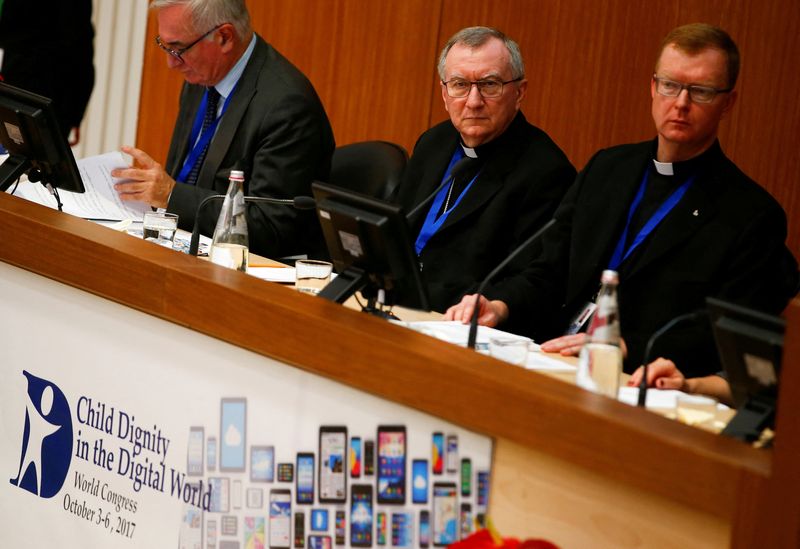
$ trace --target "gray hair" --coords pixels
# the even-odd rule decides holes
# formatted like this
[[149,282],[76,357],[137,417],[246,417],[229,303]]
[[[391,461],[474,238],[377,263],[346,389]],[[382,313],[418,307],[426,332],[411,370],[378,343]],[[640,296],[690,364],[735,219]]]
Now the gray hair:
[[503,42],[509,54],[510,60],[510,65],[513,79],[524,78],[525,75],[524,64],[518,44],[499,30],[489,27],[477,26],[462,29],[450,38],[440,54],[438,65],[438,72],[441,80],[444,81],[445,77],[445,64],[446,58],[449,52],[454,45],[459,44],[472,48],[477,48],[482,46],[492,38],[497,38]]
[[243,40],[249,37],[252,31],[249,14],[244,0],[153,0],[150,5],[150,9],[158,10],[174,6],[186,5],[191,16],[194,29],[198,32],[206,32],[224,23],[232,24],[239,39]]

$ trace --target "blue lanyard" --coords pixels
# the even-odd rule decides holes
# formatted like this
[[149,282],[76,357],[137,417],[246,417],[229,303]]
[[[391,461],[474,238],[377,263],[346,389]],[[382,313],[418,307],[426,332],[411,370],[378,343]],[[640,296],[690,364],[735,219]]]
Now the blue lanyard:
[[182,182],[186,180],[192,168],[203,151],[207,147],[214,135],[220,120],[226,111],[235,91],[235,86],[226,99],[223,105],[222,110],[209,127],[200,135],[205,114],[208,97],[208,91],[206,90],[195,117],[189,140],[190,145],[193,144],[192,148],[186,158],[177,180]]
[[[472,178],[472,179],[460,194],[450,208],[445,211],[437,218],[437,214],[441,208],[444,201],[454,182],[449,186],[445,185],[436,196],[423,224],[415,244],[416,254],[419,256],[429,240],[439,229],[444,223],[450,214],[458,205],[477,178],[480,172]],[[446,171],[443,181],[447,180],[454,165],[465,156],[462,146],[458,145],[453,155]]]
[[609,263],[608,269],[615,271],[647,237],[680,201],[696,177],[691,176],[663,202],[638,233],[626,251],[625,246],[631,222],[634,213],[643,199],[649,176],[649,169],[647,169],[635,198],[629,209],[626,225]]

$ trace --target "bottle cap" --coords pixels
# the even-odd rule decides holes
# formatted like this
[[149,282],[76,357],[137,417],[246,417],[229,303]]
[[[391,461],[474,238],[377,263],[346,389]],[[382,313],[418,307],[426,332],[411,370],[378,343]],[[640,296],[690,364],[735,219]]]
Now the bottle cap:
[[601,283],[606,284],[618,284],[619,280],[618,273],[613,270],[603,270],[601,277]]
[[244,178],[244,172],[239,170],[231,170],[230,172],[229,179],[242,180],[243,182]]

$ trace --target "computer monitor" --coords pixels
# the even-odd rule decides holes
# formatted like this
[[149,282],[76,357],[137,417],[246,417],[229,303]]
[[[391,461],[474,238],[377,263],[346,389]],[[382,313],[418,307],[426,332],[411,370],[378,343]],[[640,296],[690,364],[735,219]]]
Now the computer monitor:
[[429,301],[420,266],[414,251],[405,215],[399,206],[387,203],[372,197],[327,184],[314,182],[312,189],[317,205],[317,210],[328,250],[338,276],[320,292],[320,296],[341,303],[359,290],[368,301],[365,311],[380,314],[384,306],[401,305],[418,309],[429,310]]
[[713,332],[721,362],[729,383],[737,412],[722,433],[746,441],[756,440],[765,427],[773,427],[778,394],[778,383],[782,354],[785,323],[781,318],[713,298],[706,298]]
[[61,131],[50,99],[0,82],[0,142],[10,155],[0,166],[0,192],[4,192],[22,175],[27,173],[30,181],[48,183],[52,188],[81,193],[85,191],[73,154]]

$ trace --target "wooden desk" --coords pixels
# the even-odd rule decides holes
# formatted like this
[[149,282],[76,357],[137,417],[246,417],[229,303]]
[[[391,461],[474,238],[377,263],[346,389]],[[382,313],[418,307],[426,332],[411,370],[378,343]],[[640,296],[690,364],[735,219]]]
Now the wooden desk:
[[[436,340],[366,315],[179,254],[7,195],[0,195],[0,261],[12,264],[391,401],[404,404],[494,438],[495,446],[490,513],[504,535],[545,537],[564,547],[798,547],[800,524],[800,467],[800,422],[797,415],[800,369],[800,306],[794,303],[789,313],[775,450],[759,452],[741,443],[700,431],[560,382]],[[267,325],[272,337],[263,337]]]

